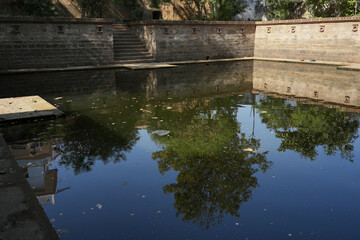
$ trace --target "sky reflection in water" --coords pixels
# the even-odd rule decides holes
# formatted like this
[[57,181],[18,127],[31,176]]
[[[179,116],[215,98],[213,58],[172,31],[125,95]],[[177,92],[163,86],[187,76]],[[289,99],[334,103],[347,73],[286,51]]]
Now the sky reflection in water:
[[[286,98],[269,97],[265,94],[252,94],[252,63],[211,65],[212,71],[205,65],[179,69],[132,72],[93,72],[93,78],[105,75],[110,83],[109,76],[114,73],[114,84],[108,84],[109,88],[101,91],[97,87],[81,94],[47,93],[43,96],[67,113],[64,119],[1,128],[4,136],[42,203],[48,216],[63,239],[357,239],[360,234],[358,227],[360,211],[359,138],[359,115],[352,111],[293,101]],[[151,133],[157,130],[169,130],[169,134],[162,136]],[[59,100],[53,100],[60,94],[64,97]],[[210,72],[220,71],[217,75]]]

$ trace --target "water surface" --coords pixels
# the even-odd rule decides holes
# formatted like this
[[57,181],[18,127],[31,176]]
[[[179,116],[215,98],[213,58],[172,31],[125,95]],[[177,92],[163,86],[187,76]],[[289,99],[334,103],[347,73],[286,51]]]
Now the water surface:
[[359,123],[358,93],[360,82],[359,76],[353,72],[340,71],[333,67],[248,61],[235,63],[183,66],[178,68],[143,71],[92,71],[0,76],[0,97],[31,95],[37,94],[59,107],[67,116],[63,119],[42,121],[1,127],[1,131],[49,217],[62,239],[358,239],[360,235],[358,226],[360,222]]

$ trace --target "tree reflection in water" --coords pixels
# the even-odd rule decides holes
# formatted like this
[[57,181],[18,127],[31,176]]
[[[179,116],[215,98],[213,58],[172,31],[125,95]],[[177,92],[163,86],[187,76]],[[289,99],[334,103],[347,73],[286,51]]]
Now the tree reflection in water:
[[[237,106],[236,97],[223,98],[206,100],[197,99],[183,104],[180,111],[171,111],[172,117],[179,120],[175,122],[166,122],[164,127],[171,132],[171,136],[165,137],[153,136],[154,140],[162,144],[164,150],[153,153],[153,159],[158,161],[159,171],[163,174],[171,170],[178,171],[177,182],[162,187],[165,194],[174,193],[175,202],[174,206],[177,210],[177,216],[182,215],[183,221],[190,221],[206,228],[220,223],[226,213],[238,217],[240,205],[251,198],[253,189],[258,186],[257,178],[253,175],[260,171],[265,172],[272,164],[266,160],[266,152],[259,152],[260,140],[253,138],[248,138],[241,132],[240,125],[236,120]],[[252,148],[253,152],[243,150],[248,148]]]
[[354,142],[358,136],[358,131],[359,123],[357,114],[343,111],[339,109],[301,103],[295,103],[288,100],[268,97],[261,100],[259,105],[255,106],[261,111],[260,115],[264,124],[270,129],[274,130],[276,137],[282,139],[281,145],[279,146],[278,151],[292,150],[301,154],[301,156],[314,160],[318,154],[317,147],[322,146],[326,155],[333,155],[337,152],[340,152],[342,158],[352,161],[353,157]]

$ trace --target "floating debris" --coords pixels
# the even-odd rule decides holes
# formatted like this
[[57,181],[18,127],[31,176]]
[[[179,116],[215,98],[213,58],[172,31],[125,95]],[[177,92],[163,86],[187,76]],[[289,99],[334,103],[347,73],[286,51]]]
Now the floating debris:
[[254,150],[250,148],[246,148],[246,149],[243,150],[249,152],[254,152]]
[[261,113],[265,114],[266,113],[268,112],[266,111],[261,111]]
[[102,209],[102,204],[98,203],[97,202],[96,206],[98,209]]
[[87,213],[85,212],[84,210],[82,213],[83,215]]
[[135,126],[135,128],[140,129],[145,129],[149,127],[148,125],[142,125],[140,126]]
[[62,214],[64,213],[59,213],[60,216],[64,215]]
[[158,214],[160,214],[162,212],[159,210],[155,212]]
[[165,136],[169,134],[171,132],[167,130],[155,130],[157,131],[153,131],[152,134],[155,134],[161,136]]
[[63,99],[63,97],[55,97],[54,100],[59,100]]
[[240,226],[241,226],[241,224],[237,222],[236,221],[235,225]]
[[135,214],[133,213],[131,213],[130,216],[135,216]]
[[165,109],[169,110],[173,108],[172,107],[168,107]]
[[117,123],[112,123],[112,125],[115,125]]
[[54,220],[56,219],[52,218],[50,219],[50,223],[52,223],[56,221]]

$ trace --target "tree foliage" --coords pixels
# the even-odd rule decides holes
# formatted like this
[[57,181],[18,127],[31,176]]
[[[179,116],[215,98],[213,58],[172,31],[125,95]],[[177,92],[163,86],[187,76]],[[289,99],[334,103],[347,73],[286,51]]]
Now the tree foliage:
[[[305,11],[308,11],[312,17],[337,17],[354,16],[356,11],[355,12],[356,4],[356,0],[305,0],[301,1],[293,0],[265,0],[265,4],[267,8],[269,16],[275,19],[288,19],[301,18]],[[357,7],[357,13],[360,9],[360,6]]]
[[82,17],[90,17],[99,18],[103,17],[103,15],[104,11],[111,1],[112,0],[77,0],[82,12]]
[[196,20],[219,20],[224,21],[233,20],[235,15],[243,12],[247,6],[247,2],[244,0],[183,0],[180,5],[172,1],[173,8],[176,13],[185,20],[187,19]]
[[268,13],[271,18],[278,19],[292,19],[299,18],[303,13],[302,2],[294,0],[265,0],[265,4],[268,10]]
[[40,16],[44,17],[55,16],[58,14],[52,0],[14,0],[16,1],[12,1],[12,7],[16,8],[20,13],[25,15],[28,16]]
[[[304,4],[307,10],[315,17],[340,17],[351,16],[355,15],[356,0],[304,0]],[[358,5],[358,9],[359,11],[359,7]]]

